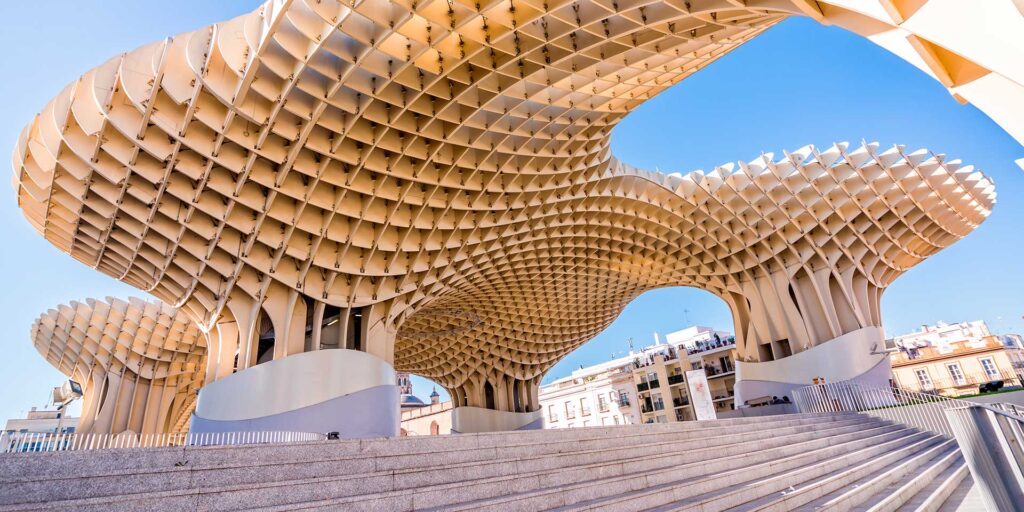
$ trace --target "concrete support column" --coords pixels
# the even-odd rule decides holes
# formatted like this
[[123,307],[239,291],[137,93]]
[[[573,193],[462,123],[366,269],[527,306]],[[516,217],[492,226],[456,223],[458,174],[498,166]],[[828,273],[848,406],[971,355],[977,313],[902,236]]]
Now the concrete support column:
[[314,303],[312,318],[312,329],[310,346],[306,347],[306,351],[311,351],[320,350],[322,341],[322,334],[325,306],[324,302],[316,301]]
[[239,371],[255,366],[257,357],[259,321],[260,317],[260,305],[248,295],[240,292],[233,292],[231,298],[225,303],[235,320],[239,335],[239,358],[238,367]]
[[880,295],[877,288],[855,268],[839,269],[827,266],[815,269],[805,266],[794,266],[768,275],[752,277],[723,296],[733,313],[739,359],[750,362],[762,362],[780,359],[803,351],[856,330],[881,325],[877,312]]
[[394,361],[394,345],[397,334],[397,328],[389,317],[390,308],[390,302],[383,302],[362,308],[362,342],[364,351],[389,363]]
[[[218,365],[213,376],[207,375],[206,382],[211,382],[227,376],[233,373],[236,353],[241,357],[238,353],[239,345],[239,331],[237,323],[234,320],[218,323],[215,328],[216,334],[218,341]],[[212,353],[208,358],[212,359]]]
[[306,304],[301,294],[276,282],[272,282],[267,291],[263,307],[273,324],[275,337],[273,360],[279,360],[294,354],[302,353],[304,349],[305,334]]

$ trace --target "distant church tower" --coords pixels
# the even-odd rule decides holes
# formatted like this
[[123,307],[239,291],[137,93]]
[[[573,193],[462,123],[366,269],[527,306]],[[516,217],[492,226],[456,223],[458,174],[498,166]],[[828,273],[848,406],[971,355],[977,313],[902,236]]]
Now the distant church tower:
[[419,398],[412,394],[412,383],[409,373],[396,373],[398,386],[400,393],[400,409],[403,411],[423,407],[427,405]]
[[397,373],[397,381],[401,395],[412,395],[412,383],[410,377],[408,373]]

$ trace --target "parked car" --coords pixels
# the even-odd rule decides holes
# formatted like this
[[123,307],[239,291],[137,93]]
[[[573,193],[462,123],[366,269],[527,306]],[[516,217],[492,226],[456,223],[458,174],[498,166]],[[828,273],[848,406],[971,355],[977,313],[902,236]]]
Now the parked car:
[[979,393],[984,393],[997,391],[1004,387],[1004,380],[995,380],[985,383],[981,384],[979,387]]

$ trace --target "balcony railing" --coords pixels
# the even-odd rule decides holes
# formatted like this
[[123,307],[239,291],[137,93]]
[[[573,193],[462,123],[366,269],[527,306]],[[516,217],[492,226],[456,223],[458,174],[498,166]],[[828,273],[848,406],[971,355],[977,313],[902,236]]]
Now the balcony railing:
[[705,342],[697,342],[695,346],[691,349],[687,349],[688,354],[696,354],[727,347],[731,347],[735,345],[735,337],[730,337],[716,341],[712,340]]
[[630,407],[631,405],[630,400],[627,398],[620,398],[617,402],[618,406],[621,407]]
[[727,365],[722,369],[717,368],[719,367],[713,366],[706,366],[704,369],[707,376],[712,376],[729,373],[734,371],[733,365]]
[[675,374],[677,375],[672,375],[668,376],[668,382],[669,386],[681,383],[684,381],[684,375],[682,374]]
[[638,391],[646,391],[650,388],[649,384],[645,382],[637,383],[637,387]]
[[674,396],[673,401],[674,407],[680,407],[689,405],[689,401],[687,398],[675,397]]

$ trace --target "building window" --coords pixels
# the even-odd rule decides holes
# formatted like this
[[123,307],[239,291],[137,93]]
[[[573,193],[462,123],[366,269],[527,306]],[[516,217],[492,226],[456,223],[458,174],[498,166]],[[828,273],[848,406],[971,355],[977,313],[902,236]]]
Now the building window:
[[654,400],[654,410],[658,411],[664,409],[664,404],[661,396],[657,396]]
[[623,390],[624,391],[619,391],[619,401],[618,405],[621,406],[628,406],[629,404],[629,396],[628,392]]
[[609,410],[608,405],[607,399],[606,399],[605,395],[601,394],[602,395],[598,395],[598,403],[600,412],[606,412]]
[[557,422],[558,420],[558,415],[555,407],[553,404],[548,406],[549,421],[552,422]]
[[917,369],[915,373],[918,379],[921,390],[932,390],[934,389],[932,381],[926,369]]
[[615,425],[619,425],[620,424],[620,420],[618,415],[614,416],[613,417],[613,421]]
[[992,358],[991,357],[987,357],[979,360],[985,372],[989,378],[998,378],[1000,374]]
[[584,416],[589,416],[591,412],[589,404],[588,396],[580,398],[581,414]]
[[953,381],[956,385],[961,386],[966,384],[966,380],[959,363],[947,364],[947,368],[951,377]]
[[566,401],[565,404],[565,413],[567,419],[574,419],[576,415],[575,412],[575,407],[573,401]]

